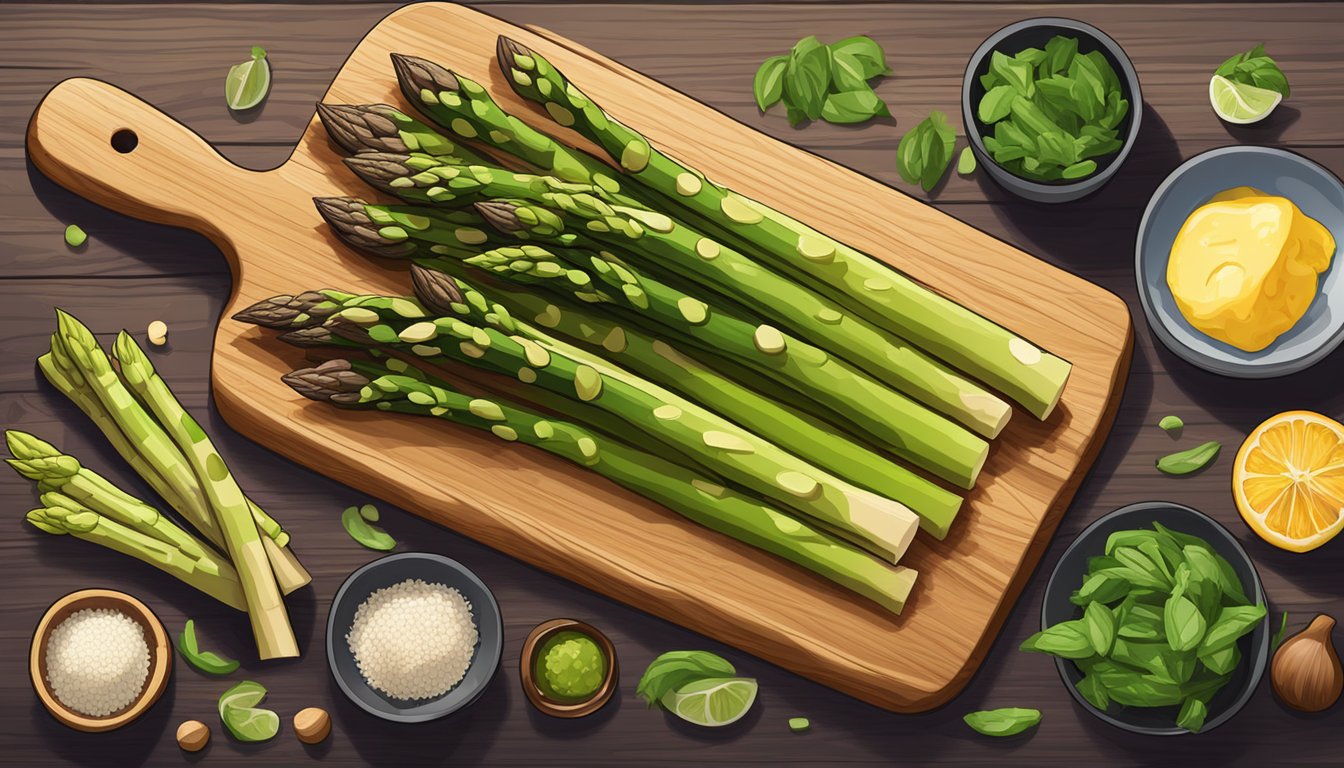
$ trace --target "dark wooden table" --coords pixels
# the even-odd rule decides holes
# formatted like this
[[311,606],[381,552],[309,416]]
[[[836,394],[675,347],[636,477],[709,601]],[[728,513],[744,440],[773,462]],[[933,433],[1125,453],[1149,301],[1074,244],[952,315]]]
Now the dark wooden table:
[[[1047,9],[1100,26],[1125,46],[1140,74],[1146,102],[1140,143],[1118,177],[1093,199],[1049,208],[1010,198],[982,175],[950,178],[931,203],[1126,298],[1135,316],[1136,349],[1121,411],[1107,444],[985,664],[961,696],[937,713],[903,717],[872,708],[512,560],[450,532],[384,506],[386,528],[407,548],[446,553],[470,566],[494,589],[504,613],[507,646],[500,673],[482,699],[459,716],[420,727],[396,727],[371,718],[345,702],[329,680],[322,645],[327,603],[347,573],[374,555],[352,544],[337,521],[343,506],[373,501],[232,434],[209,403],[207,351],[230,279],[221,256],[203,237],[111,215],[46,181],[25,159],[22,131],[36,102],[56,81],[79,74],[103,78],[142,96],[193,128],[241,165],[264,169],[284,160],[345,54],[392,5],[58,4],[0,5],[0,350],[0,424],[45,436],[136,493],[149,494],[85,419],[37,376],[32,361],[45,348],[57,305],[77,313],[108,342],[120,327],[139,330],[158,317],[171,328],[171,344],[154,361],[222,448],[247,490],[291,530],[315,583],[289,605],[306,656],[295,663],[246,664],[242,673],[270,688],[269,704],[287,719],[302,706],[326,706],[334,715],[334,733],[324,745],[304,748],[287,731],[267,745],[241,746],[223,737],[213,708],[225,685],[179,664],[165,698],[141,722],[109,735],[76,734],[50,719],[30,690],[26,666],[30,633],[45,606],[68,591],[95,585],[125,589],[144,598],[174,632],[194,616],[208,646],[242,659],[252,655],[246,622],[157,572],[90,545],[48,537],[21,522],[34,499],[30,484],[0,471],[0,575],[0,762],[27,765],[249,764],[612,765],[708,763],[1048,765],[1109,764],[1340,764],[1343,744],[1335,710],[1319,716],[1297,716],[1276,701],[1266,683],[1232,723],[1206,735],[1174,739],[1142,738],[1104,726],[1073,704],[1048,658],[1015,650],[1037,625],[1045,576],[1075,533],[1100,514],[1131,502],[1161,498],[1196,506],[1227,524],[1257,561],[1274,611],[1288,610],[1293,631],[1317,612],[1344,613],[1340,543],[1305,556],[1280,552],[1259,541],[1239,520],[1229,492],[1230,454],[1199,476],[1159,476],[1152,462],[1177,444],[1154,425],[1166,413],[1185,419],[1185,441],[1216,439],[1231,447],[1266,416],[1291,407],[1344,416],[1344,352],[1286,380],[1256,382],[1222,379],[1181,362],[1154,341],[1137,303],[1132,269],[1133,239],[1144,204],[1161,179],[1185,158],[1214,147],[1242,142],[1287,147],[1344,172],[1344,8],[1330,4],[1144,5],[1092,4]],[[1001,4],[649,5],[620,3],[567,6],[505,3],[488,8],[508,20],[547,27],[683,90],[753,126],[907,190],[893,169],[900,134],[934,108],[956,117],[964,61],[981,39],[1007,22],[1048,12],[1045,7]],[[750,82],[757,63],[809,33],[827,40],[868,33],[886,45],[895,74],[878,87],[896,118],[854,129],[820,124],[793,131],[781,114],[757,115]],[[571,723],[535,713],[518,687],[517,655],[528,628],[553,616],[578,616],[602,627],[617,644],[626,673],[617,700],[598,715]],[[762,683],[759,703],[743,723],[720,730],[698,729],[644,708],[632,692],[642,666],[663,649],[716,649]],[[1221,124],[1207,105],[1207,78],[1221,60],[1264,40],[1292,82],[1293,95],[1264,125],[1239,129]],[[275,74],[273,91],[260,113],[237,120],[224,107],[223,76],[253,44],[267,48]],[[966,711],[1001,706],[1037,706],[1045,720],[1034,733],[1000,742],[975,735],[959,721]],[[211,723],[216,740],[203,755],[186,756],[173,744],[175,725],[191,717]],[[66,223],[81,224],[90,244],[72,252],[60,240]],[[784,720],[809,716],[812,732],[793,735]]]

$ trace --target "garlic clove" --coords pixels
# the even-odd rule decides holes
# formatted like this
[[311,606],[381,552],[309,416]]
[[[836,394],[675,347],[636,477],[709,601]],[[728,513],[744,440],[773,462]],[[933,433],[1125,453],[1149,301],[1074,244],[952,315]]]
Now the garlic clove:
[[1305,712],[1317,712],[1329,708],[1338,700],[1344,688],[1344,668],[1334,647],[1331,634],[1336,622],[1329,616],[1322,614],[1317,616],[1305,630],[1283,642],[1274,656],[1271,667],[1271,683],[1276,694],[1290,708]]

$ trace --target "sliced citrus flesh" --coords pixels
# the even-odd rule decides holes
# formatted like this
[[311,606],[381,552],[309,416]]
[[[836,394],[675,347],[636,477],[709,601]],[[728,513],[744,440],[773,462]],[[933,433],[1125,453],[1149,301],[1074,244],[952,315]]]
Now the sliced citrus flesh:
[[1236,124],[1249,124],[1257,122],[1268,116],[1282,100],[1283,95],[1275,91],[1232,81],[1216,74],[1210,81],[1210,101],[1217,115],[1225,121]]
[[1294,552],[1306,552],[1321,546],[1336,536],[1344,526],[1344,425],[1323,415],[1308,411],[1289,411],[1273,416],[1257,427],[1247,438],[1238,452],[1233,469],[1233,491],[1237,506],[1244,520],[1261,538],[1277,547]]

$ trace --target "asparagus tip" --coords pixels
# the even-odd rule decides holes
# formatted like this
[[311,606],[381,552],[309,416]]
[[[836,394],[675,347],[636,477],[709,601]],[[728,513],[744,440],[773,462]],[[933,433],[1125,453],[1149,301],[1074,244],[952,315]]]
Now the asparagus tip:
[[368,378],[353,370],[349,361],[342,359],[332,359],[312,368],[299,369],[283,376],[282,381],[304,397],[321,402],[330,402],[338,404],[351,404],[359,402],[360,392],[369,382]]
[[491,226],[505,233],[514,233],[525,228],[516,213],[517,207],[513,203],[496,200],[475,203],[474,207]]
[[397,113],[397,109],[385,104],[356,105],[340,104],[327,104],[319,102],[316,107],[319,119],[330,138],[344,151],[352,154],[367,150],[404,152],[409,150],[401,136],[399,127],[389,116]]
[[407,256],[417,251],[417,246],[409,241],[399,242],[389,240],[381,236],[378,225],[367,215],[365,202],[355,198],[326,197],[312,199],[319,213],[341,241],[351,246],[381,257],[398,258]]
[[497,58],[500,68],[506,75],[512,70],[518,68],[514,57],[521,55],[535,57],[535,53],[529,48],[507,36],[502,35],[497,38]]
[[415,297],[430,311],[442,316],[451,316],[455,314],[452,305],[465,303],[464,295],[460,285],[456,279],[445,273],[427,268],[417,264],[413,264],[410,271]]
[[410,159],[408,155],[381,151],[364,151],[354,156],[343,159],[345,164],[364,181],[381,190],[394,194],[398,191],[390,184],[393,180],[415,174],[413,170],[404,163]]
[[279,295],[265,299],[242,310],[231,317],[235,320],[273,329],[289,329],[307,327],[321,322],[321,318],[315,311],[316,305],[326,300],[326,296],[317,291],[307,291],[297,296]]
[[403,54],[391,53],[390,55],[399,82],[404,90],[418,99],[419,92],[426,89],[435,92],[449,91],[456,92],[461,88],[458,78],[449,70],[428,60]]

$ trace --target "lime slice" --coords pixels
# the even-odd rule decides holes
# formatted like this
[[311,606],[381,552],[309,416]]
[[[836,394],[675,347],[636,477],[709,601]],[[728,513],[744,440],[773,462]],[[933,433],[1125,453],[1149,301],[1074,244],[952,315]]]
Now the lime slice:
[[1269,115],[1282,100],[1282,94],[1275,91],[1235,82],[1216,74],[1210,81],[1210,101],[1215,111],[1221,119],[1233,124],[1248,124],[1257,122]]
[[264,686],[252,681],[242,681],[222,694],[218,703],[218,710],[225,727],[235,739],[244,742],[257,742],[269,740],[277,735],[279,728],[279,716],[273,711],[256,707],[264,698],[267,692]]
[[230,67],[226,80],[226,99],[229,109],[236,111],[246,110],[256,106],[267,96],[271,83],[271,73],[265,50],[259,47],[252,47],[252,59]]
[[678,690],[666,694],[661,702],[665,708],[686,721],[704,726],[714,727],[728,725],[742,718],[754,703],[758,690],[757,680],[747,678],[711,678],[690,683]]

